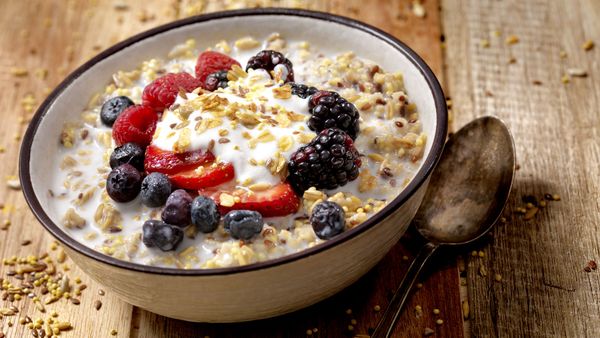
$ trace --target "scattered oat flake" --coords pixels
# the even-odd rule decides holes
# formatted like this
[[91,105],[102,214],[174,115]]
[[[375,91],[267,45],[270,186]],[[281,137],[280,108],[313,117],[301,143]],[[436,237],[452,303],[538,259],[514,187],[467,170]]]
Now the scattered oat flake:
[[6,182],[7,186],[12,189],[16,190],[20,190],[21,189],[21,185],[19,179],[15,177],[16,178],[9,178]]
[[27,69],[18,67],[14,67],[10,69],[10,71],[13,76],[20,77],[24,77],[28,75],[29,73],[29,71]]
[[515,44],[519,42],[519,38],[515,35],[510,35],[506,38],[505,42],[506,44],[511,45]]
[[589,51],[594,48],[595,43],[591,40],[586,40],[582,45],[582,49],[586,51]]
[[426,16],[426,12],[425,8],[421,2],[417,0],[412,2],[412,11],[414,15],[420,18],[424,18]]
[[584,70],[579,68],[571,68],[567,69],[567,71],[568,74],[573,77],[587,77],[588,75],[587,71]]

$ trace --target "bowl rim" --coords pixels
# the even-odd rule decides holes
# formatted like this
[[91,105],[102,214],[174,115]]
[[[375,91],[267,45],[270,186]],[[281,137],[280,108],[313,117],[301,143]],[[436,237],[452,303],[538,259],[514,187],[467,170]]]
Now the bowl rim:
[[[447,110],[445,96],[439,83],[433,72],[420,56],[401,41],[389,34],[368,24],[346,17],[317,11],[283,8],[258,8],[215,12],[182,19],[159,26],[135,35],[124,40],[103,51],[76,69],[63,80],[40,105],[28,127],[21,146],[19,162],[19,174],[25,199],[37,219],[52,236],[71,249],[99,262],[116,267],[143,273],[182,276],[210,276],[236,274],[270,268],[302,259],[322,252],[358,236],[385,219],[409,199],[428,178],[442,154],[447,131]],[[367,33],[391,46],[406,57],[423,75],[434,98],[436,114],[436,126],[431,148],[421,167],[406,187],[387,206],[358,226],[314,247],[277,258],[241,266],[205,269],[186,269],[152,266],[120,260],[99,252],[77,241],[56,225],[46,213],[37,198],[32,184],[29,166],[33,139],[42,120],[55,100],[72,82],[97,63],[137,42],[173,29],[200,22],[244,16],[265,16],[263,15],[293,16],[338,23]]]

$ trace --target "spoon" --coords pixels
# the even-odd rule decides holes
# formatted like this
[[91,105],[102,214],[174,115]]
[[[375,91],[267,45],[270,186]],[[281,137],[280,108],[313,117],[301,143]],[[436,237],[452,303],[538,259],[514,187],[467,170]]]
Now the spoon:
[[440,247],[462,246],[478,239],[488,232],[499,218],[508,198],[512,184],[515,168],[515,159],[514,146],[511,134],[505,125],[500,119],[490,116],[486,116],[474,120],[449,137],[439,163],[432,175],[424,198],[412,223],[426,242],[420,250],[390,302],[371,338],[390,337],[411,289],[421,270],[435,251]]

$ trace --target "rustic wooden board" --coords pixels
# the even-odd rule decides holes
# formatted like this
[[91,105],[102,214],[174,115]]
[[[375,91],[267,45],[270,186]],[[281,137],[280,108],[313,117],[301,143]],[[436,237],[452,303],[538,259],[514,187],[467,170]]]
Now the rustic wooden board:
[[[447,43],[447,79],[454,106],[456,127],[479,115],[491,114],[506,120],[514,135],[520,169],[517,174],[512,199],[506,213],[507,223],[500,226],[484,251],[485,258],[469,258],[467,270],[468,288],[471,311],[470,324],[473,336],[524,337],[600,337],[600,305],[598,294],[600,287],[599,271],[584,272],[589,260],[598,260],[600,253],[600,183],[600,141],[600,50],[598,46],[586,52],[581,48],[584,41],[591,39],[600,44],[600,2],[595,0],[519,1],[444,0],[442,13]],[[548,192],[560,194],[562,201],[552,202],[529,221],[514,213],[517,207],[523,207],[522,196],[529,194],[539,197]],[[569,84],[562,84],[561,78],[569,68],[581,68],[589,73],[588,78],[571,78]],[[505,41],[512,34],[520,38],[517,44],[507,45]],[[486,266],[488,277],[481,277],[479,266]],[[494,274],[502,275],[501,283],[495,282]],[[489,48],[484,47],[482,39],[489,41]],[[561,59],[561,51],[566,51],[566,57]]]
[[[32,115],[21,107],[22,98],[32,92],[35,106],[40,103],[48,92],[70,71],[96,53],[122,39],[149,28],[184,16],[222,9],[227,6],[268,5],[271,1],[199,1],[185,0],[169,2],[157,0],[119,2],[113,1],[37,1],[4,1],[0,7],[0,78],[7,85],[0,101],[0,111],[5,119],[0,126],[0,146],[7,149],[0,157],[5,163],[0,169],[2,176],[17,174],[18,142],[14,137],[24,132],[27,118]],[[408,236],[372,271],[357,283],[341,293],[308,309],[278,318],[263,321],[231,325],[215,325],[195,324],[164,318],[123,303],[110,294],[98,296],[98,286],[67,261],[70,276],[80,276],[88,288],[81,297],[81,304],[77,306],[61,301],[48,306],[48,312],[57,311],[61,320],[73,322],[74,328],[66,337],[107,336],[115,328],[118,337],[196,337],[206,335],[213,337],[267,337],[304,337],[309,329],[319,329],[312,335],[322,337],[335,337],[366,333],[375,326],[384,309],[391,292],[396,288],[414,253],[414,243]],[[427,0],[424,4],[427,14],[423,19],[411,12],[411,0],[369,2],[368,8],[360,1],[331,0],[327,1],[274,1],[273,5],[310,8],[354,17],[379,27],[399,37],[423,56],[439,77],[443,80],[438,1]],[[445,262],[442,256],[412,298],[397,328],[396,336],[421,337],[427,327],[434,329],[437,337],[462,337],[463,333],[459,299],[458,273],[453,258]],[[0,220],[9,219],[13,225],[0,232],[0,257],[21,256],[46,253],[52,238],[42,230],[26,205],[20,192],[0,184],[0,200],[5,206]],[[13,338],[29,335],[28,329],[16,323],[19,317],[6,317],[0,321],[0,331]],[[28,314],[34,319],[48,316],[37,312],[29,302],[23,300],[21,315]],[[30,69],[28,75],[18,78],[10,72],[13,67]],[[95,300],[101,300],[103,305],[99,312],[92,307]],[[36,70],[48,70],[45,78],[36,75]],[[33,241],[27,246],[20,246],[23,238]],[[440,308],[441,315],[432,315],[433,308]],[[417,304],[423,308],[422,314],[414,311]],[[439,317],[445,321],[441,326],[434,323]],[[127,9],[114,5],[127,3]],[[55,258],[58,251],[50,251],[51,256]],[[3,266],[0,270],[3,274],[9,269]],[[382,310],[378,312],[373,309],[378,304]],[[352,308],[351,316],[345,312]],[[352,323],[354,330],[347,330]],[[8,321],[16,324],[8,327]]]

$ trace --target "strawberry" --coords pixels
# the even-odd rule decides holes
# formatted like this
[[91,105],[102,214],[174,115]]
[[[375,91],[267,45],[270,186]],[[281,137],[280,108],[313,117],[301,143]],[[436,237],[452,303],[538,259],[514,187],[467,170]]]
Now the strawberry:
[[213,187],[229,181],[233,179],[235,174],[233,165],[230,163],[212,163],[202,164],[201,166],[194,169],[179,172],[168,176],[173,184],[180,188],[192,190],[198,190]]
[[208,76],[209,75],[219,71],[228,70],[234,65],[240,66],[239,62],[232,58],[224,54],[218,52],[212,51],[207,51],[201,53],[198,58],[195,68],[196,77],[199,80],[205,90],[205,81]]
[[157,112],[161,113],[175,102],[178,93],[182,90],[187,93],[192,91],[200,86],[200,82],[190,74],[184,72],[182,73],[168,73],[165,75],[156,79],[145,87],[142,96],[142,100],[143,104],[152,107]]
[[158,117],[154,110],[149,107],[141,105],[134,105],[125,109],[117,118],[113,125],[112,134],[113,138],[118,146],[131,142],[135,143],[143,147],[151,143],[158,119]]
[[[267,189],[269,190],[250,193],[242,190],[238,190],[234,192],[220,190],[215,192],[205,191],[200,191],[200,195],[208,195],[215,200],[219,207],[220,212],[223,215],[232,210],[253,210],[258,212],[264,217],[272,217],[289,215],[296,212],[300,205],[300,200],[289,183],[284,182]],[[220,197],[222,193],[227,193],[231,195],[240,197],[240,201],[231,206],[224,206],[220,204]]]
[[154,145],[151,145],[147,147],[145,154],[144,167],[147,172],[158,172],[166,174],[175,174],[179,172],[195,169],[200,165],[213,162],[215,159],[214,155],[209,151],[203,149],[181,153],[177,153],[160,149]]

